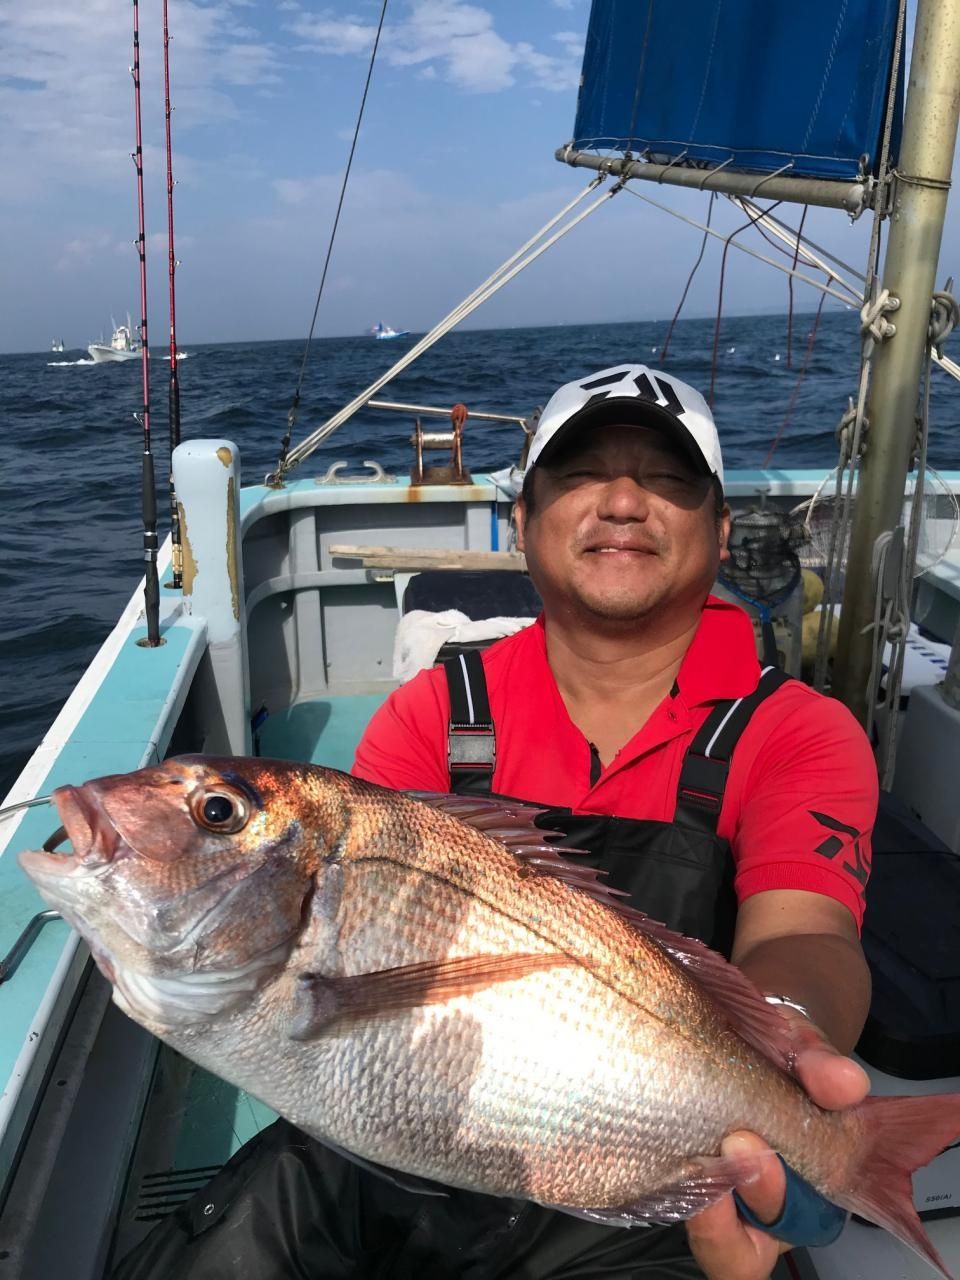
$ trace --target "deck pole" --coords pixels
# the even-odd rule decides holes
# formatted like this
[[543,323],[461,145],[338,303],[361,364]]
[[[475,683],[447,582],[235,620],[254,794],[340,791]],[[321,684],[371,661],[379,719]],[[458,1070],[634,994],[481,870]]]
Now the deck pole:
[[240,462],[237,448],[230,440],[201,440],[182,442],[172,453],[173,478],[179,506],[182,549],[182,593],[187,611],[204,619],[207,630],[207,653],[196,675],[197,708],[205,753],[243,755],[251,751],[249,678],[239,505]]
[[876,346],[866,408],[869,431],[860,469],[832,688],[863,724],[867,718],[867,688],[872,662],[875,584],[872,560],[878,537],[899,525],[916,434],[916,414],[960,110],[960,0],[919,0],[902,136],[882,284],[900,304],[890,317],[897,333]]

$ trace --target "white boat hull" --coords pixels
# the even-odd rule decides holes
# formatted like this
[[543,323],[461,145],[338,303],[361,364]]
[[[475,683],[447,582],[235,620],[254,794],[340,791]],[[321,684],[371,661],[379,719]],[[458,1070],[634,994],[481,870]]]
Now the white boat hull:
[[95,362],[126,362],[140,358],[140,352],[136,351],[115,349],[106,344],[90,344],[87,348],[88,352]]

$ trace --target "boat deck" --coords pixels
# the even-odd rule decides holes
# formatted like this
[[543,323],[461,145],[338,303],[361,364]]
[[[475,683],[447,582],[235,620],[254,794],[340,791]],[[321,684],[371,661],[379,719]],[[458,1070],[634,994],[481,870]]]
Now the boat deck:
[[384,692],[369,694],[346,694],[300,701],[288,709],[268,717],[259,733],[260,755],[269,758],[303,761],[349,772],[357,744],[369,720],[387,696],[386,686]]
[[[277,1115],[257,1099],[185,1060],[168,1048],[161,1048],[133,1169],[117,1231],[113,1257],[120,1259],[161,1218],[205,1184],[241,1146],[274,1120]],[[305,761],[347,771],[351,766],[356,746],[369,719],[386,697],[387,685],[382,693],[337,695],[300,702],[266,719],[259,735],[260,755],[270,758]]]

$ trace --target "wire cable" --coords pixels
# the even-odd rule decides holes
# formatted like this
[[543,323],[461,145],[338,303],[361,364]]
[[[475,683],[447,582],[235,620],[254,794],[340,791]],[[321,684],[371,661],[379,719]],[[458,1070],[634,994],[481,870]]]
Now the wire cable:
[[302,387],[308,356],[331,259],[361,126],[388,4],[388,0],[383,0],[361,100],[327,249],[309,331],[306,341],[294,395],[288,414],[286,432],[282,442],[277,473],[282,474],[299,408]]
[[667,357],[670,343],[675,326],[679,318],[693,280],[703,259],[710,232],[710,228],[716,197],[716,192],[712,192],[708,208],[706,224],[698,256],[690,272],[677,307],[668,327],[667,334],[660,352],[659,361],[664,362]]

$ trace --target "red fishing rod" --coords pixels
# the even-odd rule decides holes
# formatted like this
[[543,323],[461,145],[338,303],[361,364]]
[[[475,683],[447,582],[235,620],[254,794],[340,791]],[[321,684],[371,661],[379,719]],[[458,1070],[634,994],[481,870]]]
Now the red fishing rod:
[[157,566],[157,518],[154,465],[150,434],[150,402],[146,259],[145,252],[145,223],[139,46],[139,23],[138,0],[133,0],[133,64],[131,72],[134,84],[136,148],[133,156],[137,177],[138,219],[138,237],[136,242],[140,265],[141,320],[140,325],[143,405],[142,415],[136,415],[141,422],[143,434],[142,503],[145,586],[144,591],[147,637],[142,643],[153,648],[161,643],[159,628],[159,588]]
[[[180,395],[178,375],[178,354],[176,336],[175,274],[178,264],[175,255],[173,197],[174,180],[172,172],[171,117],[169,53],[168,3],[162,0],[166,151],[169,289],[170,365],[168,407],[170,456],[181,440],[180,417]],[[172,556],[172,589],[182,588],[182,557],[180,521],[171,463],[169,486]]]

